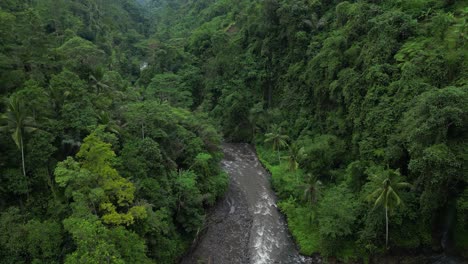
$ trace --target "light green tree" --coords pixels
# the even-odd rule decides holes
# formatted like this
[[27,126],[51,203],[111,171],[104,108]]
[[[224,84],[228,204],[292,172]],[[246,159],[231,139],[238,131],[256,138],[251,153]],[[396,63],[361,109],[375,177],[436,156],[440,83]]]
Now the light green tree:
[[146,212],[145,205],[135,205],[134,201],[135,189],[134,184],[127,179],[120,176],[117,170],[112,166],[115,162],[116,156],[111,148],[111,144],[103,142],[98,136],[96,131],[85,138],[77,155],[78,162],[70,157],[66,160],[58,164],[55,173],[56,181],[60,187],[65,187],[65,193],[68,198],[73,198],[72,206],[81,210],[82,214],[87,214],[91,213],[101,216],[101,220],[106,224],[113,225],[129,225],[133,224],[135,220],[146,218]]

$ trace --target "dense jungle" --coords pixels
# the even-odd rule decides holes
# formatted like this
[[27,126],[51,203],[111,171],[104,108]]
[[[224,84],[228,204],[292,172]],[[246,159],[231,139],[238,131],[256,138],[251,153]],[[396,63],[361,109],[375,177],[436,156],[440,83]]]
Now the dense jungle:
[[[461,263],[468,258],[468,14],[468,0],[128,0],[0,0],[0,263],[178,263],[194,247],[210,225],[210,213],[232,189],[233,179],[249,182],[243,178],[250,170],[232,162],[245,159],[246,163],[258,160],[267,172],[275,209],[281,213],[296,249],[303,257],[320,255],[321,263],[379,263],[378,259],[388,256],[408,256],[441,254],[455,256]],[[266,177],[263,171],[247,177]],[[261,259],[253,263],[272,263]]]

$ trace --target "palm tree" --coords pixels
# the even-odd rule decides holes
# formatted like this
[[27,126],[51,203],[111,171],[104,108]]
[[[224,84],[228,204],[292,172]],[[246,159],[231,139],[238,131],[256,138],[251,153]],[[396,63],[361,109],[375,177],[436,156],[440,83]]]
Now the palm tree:
[[280,162],[281,164],[280,151],[281,149],[287,146],[288,146],[287,141],[290,138],[286,135],[282,135],[281,133],[281,129],[278,125],[273,125],[272,128],[272,132],[265,134],[266,138],[264,142],[267,143],[271,143],[273,151],[277,151],[279,164]]
[[34,119],[32,117],[28,116],[25,108],[23,103],[16,97],[12,97],[8,102],[8,108],[7,112],[1,115],[0,119],[4,125],[0,126],[0,131],[7,131],[12,133],[12,137],[19,150],[21,151],[22,165],[22,171],[24,176],[26,176],[25,162],[24,157],[24,137],[25,133],[30,133],[36,130]]
[[288,166],[290,171],[296,171],[299,167],[299,161],[305,156],[303,147],[300,147],[294,144],[289,147],[289,151],[288,156],[284,157],[288,160]]
[[[303,198],[311,208],[314,208],[314,205],[316,205],[321,194],[321,189],[322,183],[318,178],[318,177],[310,173],[309,173],[305,176],[307,176],[306,182],[305,184],[301,186],[303,190],[304,193]],[[311,213],[309,220],[309,224],[312,223],[312,215]]]
[[91,82],[91,86],[95,91],[98,96],[102,91],[110,90],[110,86],[109,86],[102,81],[103,80],[98,80],[94,75],[90,75],[89,78],[90,84]]
[[251,133],[252,138],[252,142],[254,142],[256,137],[257,133],[261,128],[260,124],[262,120],[261,120],[264,114],[263,103],[258,103],[251,108],[249,112],[248,119],[252,130]]
[[397,171],[391,170],[387,170],[378,175],[371,175],[371,181],[378,186],[368,197],[368,200],[374,201],[374,209],[378,206],[383,205],[385,211],[386,227],[386,248],[388,248],[388,221],[389,223],[388,213],[389,209],[391,209],[401,204],[401,199],[397,192],[399,189],[411,187],[410,183],[399,181],[401,180],[401,176],[398,170]]
[[108,112],[104,111],[101,111],[96,114],[99,124],[104,126],[106,131],[113,133],[117,135],[120,135],[120,128],[118,124],[113,120],[112,121],[111,117]]

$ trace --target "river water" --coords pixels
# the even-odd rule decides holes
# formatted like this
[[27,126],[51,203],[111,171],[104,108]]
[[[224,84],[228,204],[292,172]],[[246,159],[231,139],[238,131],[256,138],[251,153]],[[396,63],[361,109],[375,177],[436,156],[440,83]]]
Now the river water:
[[206,227],[193,249],[182,259],[181,264],[196,263],[220,263],[225,264],[232,263],[259,264],[282,263],[286,264],[307,263],[320,263],[319,259],[315,260],[301,256],[298,252],[286,226],[286,221],[276,206],[276,198],[270,186],[269,175],[262,166],[256,156],[254,149],[249,144],[222,144],[225,157],[222,162],[223,169],[229,173],[230,179],[229,188],[224,198],[213,208],[208,217]]

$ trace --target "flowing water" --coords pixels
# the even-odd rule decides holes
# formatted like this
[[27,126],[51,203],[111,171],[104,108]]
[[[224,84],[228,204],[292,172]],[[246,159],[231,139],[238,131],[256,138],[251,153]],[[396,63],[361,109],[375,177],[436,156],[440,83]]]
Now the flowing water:
[[194,263],[220,263],[225,264],[232,263],[259,264],[282,263],[286,264],[299,263],[320,263],[320,259],[305,258],[299,254],[288,231],[285,220],[276,207],[276,198],[270,186],[269,175],[262,166],[256,156],[254,149],[249,144],[224,144],[223,149],[225,157],[222,163],[223,169],[229,173],[230,179],[229,188],[224,199],[217,204],[209,215],[206,227],[192,251],[182,260],[181,264]]

